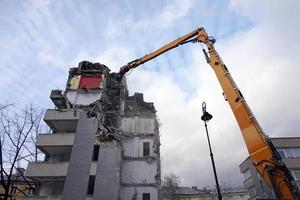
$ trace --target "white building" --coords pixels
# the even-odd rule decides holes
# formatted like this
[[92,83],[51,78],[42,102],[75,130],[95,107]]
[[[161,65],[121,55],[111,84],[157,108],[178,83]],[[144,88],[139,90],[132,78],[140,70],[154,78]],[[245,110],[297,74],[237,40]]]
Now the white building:
[[109,69],[105,66],[97,63],[94,64],[84,61],[79,64],[78,68],[71,68],[66,89],[63,94],[58,90],[53,90],[50,96],[57,109],[50,109],[45,112],[44,120],[52,130],[52,134],[39,134],[36,146],[46,155],[45,162],[33,162],[28,165],[25,175],[39,183],[35,196],[30,197],[30,199],[51,199],[80,200],[85,199],[114,200],[158,200],[160,196],[160,145],[158,124],[155,109],[152,103],[144,102],[142,93],[128,96],[125,78],[121,82],[116,73],[109,73]]

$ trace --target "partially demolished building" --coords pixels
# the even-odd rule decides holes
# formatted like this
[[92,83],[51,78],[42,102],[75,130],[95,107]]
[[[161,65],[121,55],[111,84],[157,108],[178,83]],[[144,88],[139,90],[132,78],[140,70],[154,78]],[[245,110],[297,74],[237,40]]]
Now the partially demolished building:
[[49,199],[80,200],[84,199],[117,200],[158,200],[161,179],[160,170],[160,145],[158,123],[153,103],[144,102],[143,94],[137,93],[129,97],[125,77],[121,81],[117,73],[110,73],[109,68],[101,64],[82,61],[77,68],[71,68],[65,91],[53,90],[50,97],[55,105],[56,109],[48,109],[43,119],[52,130],[52,134],[39,134],[36,145],[46,156],[44,162],[30,162],[24,175],[38,182],[37,197],[30,197],[34,199]]

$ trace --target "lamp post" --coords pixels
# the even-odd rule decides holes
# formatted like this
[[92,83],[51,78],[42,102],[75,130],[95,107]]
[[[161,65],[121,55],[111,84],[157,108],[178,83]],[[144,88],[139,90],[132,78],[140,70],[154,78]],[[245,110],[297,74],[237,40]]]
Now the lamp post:
[[207,127],[207,122],[212,119],[212,115],[206,111],[206,104],[204,101],[202,104],[202,110],[203,114],[201,118],[202,121],[203,119],[205,126],[206,132],[209,148],[211,160],[214,174],[216,185],[216,187],[218,195],[218,199],[221,200],[222,200],[222,196],[221,194],[219,185],[217,175],[216,169],[215,165],[212,151],[211,147],[210,140]]

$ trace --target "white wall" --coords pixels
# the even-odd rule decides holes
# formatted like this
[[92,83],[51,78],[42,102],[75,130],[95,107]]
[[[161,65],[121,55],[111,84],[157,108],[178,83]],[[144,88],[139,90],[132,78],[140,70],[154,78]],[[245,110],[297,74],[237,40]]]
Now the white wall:
[[134,157],[143,157],[143,142],[149,142],[150,144],[150,156],[156,157],[156,153],[154,153],[155,147],[155,141],[154,137],[146,137],[148,138],[140,137],[129,137],[127,138],[122,140],[123,147],[125,156]]
[[154,118],[149,118],[135,117],[131,117],[129,118],[123,118],[122,120],[121,129],[125,132],[140,134],[151,134],[155,133],[155,127],[156,119]]
[[[154,186],[157,182],[156,177],[158,173],[158,160],[159,158],[155,152],[156,148],[156,143],[158,135],[148,135],[151,134],[157,134],[157,123],[155,118],[137,117],[130,117],[122,119],[121,129],[127,134],[135,134],[128,137],[123,138],[122,141],[124,153],[124,156],[129,157],[123,161],[122,166],[122,182],[126,185],[122,187],[121,195],[121,199],[126,200],[131,200],[136,192],[137,196],[137,200],[142,200],[143,193],[150,193],[151,200],[158,200],[158,188]],[[150,142],[150,157],[143,157],[143,142]],[[145,186],[148,184],[153,184],[153,186]],[[155,157],[157,159],[149,158],[151,157]]]
[[156,181],[155,177],[157,173],[157,164],[155,160],[153,160],[150,162],[148,162],[144,160],[124,160],[122,166],[122,179],[123,183],[156,183]]

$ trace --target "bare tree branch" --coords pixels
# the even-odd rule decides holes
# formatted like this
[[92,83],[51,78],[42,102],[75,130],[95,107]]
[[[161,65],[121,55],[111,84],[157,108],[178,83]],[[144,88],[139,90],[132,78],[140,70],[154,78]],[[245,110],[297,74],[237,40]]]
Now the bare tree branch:
[[11,103],[4,105],[0,105],[0,111],[5,109],[9,107],[10,106],[15,105]]
[[27,180],[19,170],[19,165],[23,165],[28,162],[30,162],[31,158],[35,158],[36,161],[38,152],[34,144],[35,144],[36,138],[39,131],[43,112],[39,112],[31,105],[26,107],[18,112],[14,110],[9,106],[4,107],[0,105],[0,159],[1,163],[0,165],[1,171],[0,173],[1,179],[0,183],[3,188],[5,192],[3,199],[7,200],[11,198],[13,194],[10,194],[9,189],[14,185],[15,181],[13,177],[15,177],[14,170],[18,171],[18,173],[22,178],[28,184],[30,188],[33,188],[32,184]]

